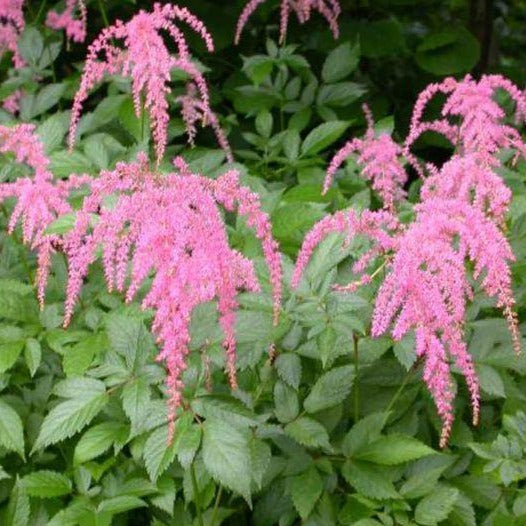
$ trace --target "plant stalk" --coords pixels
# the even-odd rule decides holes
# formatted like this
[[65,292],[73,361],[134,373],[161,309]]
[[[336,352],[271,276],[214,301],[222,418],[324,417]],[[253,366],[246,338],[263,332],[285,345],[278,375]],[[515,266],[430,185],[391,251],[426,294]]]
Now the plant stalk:
[[191,474],[192,484],[194,496],[194,500],[198,522],[199,526],[204,526],[201,507],[200,498],[197,481],[195,471],[194,463],[192,463],[190,468]]

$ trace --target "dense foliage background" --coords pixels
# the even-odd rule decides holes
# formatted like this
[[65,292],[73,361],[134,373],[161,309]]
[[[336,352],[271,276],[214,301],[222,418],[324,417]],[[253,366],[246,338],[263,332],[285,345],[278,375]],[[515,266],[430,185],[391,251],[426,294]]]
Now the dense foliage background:
[[[363,134],[362,102],[369,103],[380,128],[404,138],[416,95],[429,83],[453,74],[501,72],[522,87],[526,82],[526,3],[476,0],[342,0],[341,37],[335,42],[320,16],[301,26],[292,20],[285,45],[278,47],[279,7],[271,0],[261,6],[251,19],[237,47],[233,45],[235,25],[244,2],[181,1],[202,19],[215,39],[216,53],[208,54],[190,38],[209,79],[213,106],[228,134],[243,181],[259,193],[285,257],[285,297],[278,326],[272,326],[272,304],[263,269],[264,293],[241,295],[237,324],[239,389],[231,391],[223,369],[222,337],[214,305],[199,306],[192,319],[192,351],[185,377],[184,410],[177,421],[175,439],[168,446],[163,366],[155,362],[156,347],[149,329],[152,314],[106,291],[100,265],[92,268],[70,328],[62,329],[66,268],[64,258],[55,256],[44,309],[39,311],[33,285],[36,266],[35,255],[21,243],[19,232],[5,234],[11,202],[3,204],[0,264],[0,524],[8,526],[219,525],[407,525],[502,526],[526,524],[526,356],[514,356],[505,321],[489,300],[477,294],[469,309],[466,332],[482,388],[481,422],[473,428],[465,382],[458,382],[455,425],[447,448],[438,450],[440,422],[425,386],[410,337],[396,344],[388,337],[372,339],[369,328],[375,284],[349,296],[332,291],[331,284],[347,280],[353,244],[342,250],[340,238],[330,236],[316,252],[299,291],[288,289],[293,263],[306,232],[326,213],[352,206],[359,210],[379,203],[351,160],[326,196],[320,195],[327,162],[345,138]],[[0,98],[24,89],[17,121],[37,123],[55,178],[66,178],[72,173],[97,174],[151,146],[147,125],[134,115],[129,82],[116,78],[93,93],[80,124],[80,138],[71,154],[65,144],[72,98],[77,88],[87,45],[69,42],[43,24],[50,2],[26,2],[26,27],[18,47],[28,66],[14,70],[8,53],[2,57]],[[500,172],[515,193],[506,228],[518,261],[512,266],[520,320],[526,311],[526,163]],[[224,170],[224,157],[208,129],[199,130],[195,148],[189,148],[177,109],[170,122],[170,142],[162,167],[168,169],[175,154],[182,154],[192,169],[213,178]],[[140,8],[151,8],[151,2],[88,1],[88,44],[108,22],[129,18]],[[225,215],[232,246],[261,261],[259,245],[243,220]],[[445,142],[428,136],[414,150],[421,159],[439,162],[452,153]],[[9,156],[1,157],[0,176],[3,181],[15,180],[22,172]],[[419,183],[415,175],[409,185],[409,201],[417,199]],[[12,123],[14,116],[1,109],[0,123]],[[182,90],[175,81],[170,104]],[[71,225],[54,224],[57,233]]]

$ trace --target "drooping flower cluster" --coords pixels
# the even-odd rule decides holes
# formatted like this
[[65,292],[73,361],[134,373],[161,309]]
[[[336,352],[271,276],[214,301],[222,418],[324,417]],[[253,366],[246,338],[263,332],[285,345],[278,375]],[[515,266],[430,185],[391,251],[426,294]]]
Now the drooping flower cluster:
[[0,0],[0,55],[7,51],[13,52],[13,64],[16,69],[24,66],[25,62],[18,50],[18,38],[23,31],[25,26],[25,22],[23,12],[23,8],[24,0]]
[[[362,174],[364,178],[372,182],[372,188],[377,191],[383,202],[385,209],[394,210],[395,203],[404,198],[405,194],[403,187],[407,180],[407,174],[401,161],[402,147],[394,142],[389,133],[382,133],[376,138],[372,114],[365,104],[363,107],[367,123],[367,130],[363,139],[356,138],[347,142],[335,155],[329,165],[323,188],[323,193],[327,193],[336,172],[344,161],[353,153],[358,153],[357,162],[362,168]],[[408,153],[407,158],[415,165],[412,156]]]
[[[326,20],[335,39],[339,38],[339,33],[338,18],[341,12],[341,8],[338,0],[281,0],[280,15],[280,44],[285,41],[290,12],[293,11],[296,15],[300,24],[306,23],[309,19],[313,10],[318,11]],[[236,26],[235,43],[238,44],[243,30],[249,19],[259,5],[267,0],[249,0],[245,6],[239,18]]]
[[[156,2],[152,12],[141,11],[128,22],[117,21],[113,26],[104,29],[90,46],[85,64],[80,87],[74,99],[69,136],[69,144],[72,149],[83,104],[93,86],[102,80],[105,74],[112,75],[122,75],[131,78],[133,99],[136,115],[140,116],[142,109],[146,110],[150,116],[152,133],[156,149],[157,163],[161,161],[167,142],[167,131],[169,119],[169,104],[166,96],[171,92],[169,85],[171,71],[176,68],[183,71],[197,88],[200,102],[207,115],[211,114],[208,89],[204,77],[192,61],[184,35],[175,22],[184,22],[197,34],[202,38],[211,53],[214,48],[212,39],[202,22],[186,9],[170,4],[161,5]],[[167,32],[176,45],[177,53],[173,56],[164,43],[161,31]],[[116,44],[119,40],[123,40],[123,49]],[[99,60],[101,53],[105,58]]]
[[[68,260],[69,273],[65,311],[65,326],[69,323],[84,279],[92,262],[96,259],[98,246],[102,247],[104,268],[108,289],[126,292],[126,300],[131,301],[144,281],[151,277],[152,281],[142,302],[143,308],[152,308],[155,312],[152,328],[162,346],[158,359],[165,362],[168,370],[169,416],[172,423],[181,399],[182,379],[190,338],[189,326],[191,313],[197,305],[216,299],[227,358],[227,369],[231,384],[235,388],[235,311],[238,305],[236,297],[239,290],[258,291],[259,287],[252,262],[230,247],[218,205],[245,216],[261,241],[273,288],[275,316],[277,322],[281,293],[281,259],[268,216],[261,211],[258,196],[239,184],[238,173],[231,170],[215,180],[191,173],[181,158],[176,161],[177,172],[166,174],[150,172],[145,153],[134,164],[119,163],[114,171],[103,171],[100,177],[92,182],[90,194],[77,214],[74,228],[64,237],[63,248]],[[108,207],[106,203],[108,196],[114,196],[114,203]],[[97,214],[97,221],[93,222],[93,214]]]
[[[399,340],[411,331],[415,331],[417,356],[422,357],[424,364],[423,378],[435,402],[443,424],[440,441],[442,448],[447,444],[453,421],[453,388],[450,375],[450,361],[454,362],[466,379],[471,398],[474,423],[479,419],[479,386],[472,359],[467,350],[463,330],[467,304],[473,297],[475,280],[487,295],[494,298],[507,319],[515,351],[520,352],[520,336],[512,289],[510,264],[515,258],[502,229],[512,194],[495,170],[501,164],[497,156],[503,148],[513,148],[519,155],[525,151],[519,132],[505,122],[506,113],[493,99],[496,89],[505,89],[515,103],[517,122],[525,117],[525,103],[516,87],[499,76],[488,76],[476,82],[467,76],[462,82],[449,79],[427,88],[418,99],[403,153],[410,160],[409,146],[425,131],[441,132],[456,145],[456,153],[440,168],[430,165],[422,187],[420,203],[415,207],[416,217],[410,225],[364,231],[360,227],[361,219],[353,213],[339,212],[332,217],[323,219],[306,238],[298,259],[293,284],[297,285],[313,248],[328,231],[346,232],[348,237],[366,233],[376,245],[355,264],[355,271],[363,271],[375,256],[384,254],[387,273],[376,298],[371,331],[373,336],[379,336],[389,331],[395,340]],[[380,142],[370,133],[370,125],[365,139],[351,141],[337,155],[328,170],[326,188],[342,160],[352,152],[358,152],[358,162],[367,166],[362,173],[376,185],[388,207],[394,202],[394,184],[379,186],[377,181],[396,181],[400,192],[403,179],[399,164],[384,161],[397,159],[402,151],[394,146],[374,149]],[[435,121],[422,121],[424,109],[431,98],[438,92],[449,95],[442,109],[442,118]],[[342,289],[350,291],[370,281],[371,276],[365,275],[359,280]],[[379,240],[379,233],[393,238]],[[378,213],[366,211],[362,217]]]
[[21,124],[13,127],[0,126],[0,153],[14,153],[17,162],[27,165],[34,173],[34,177],[20,177],[13,182],[1,183],[0,188],[0,202],[4,201],[8,198],[16,198],[17,202],[12,212],[8,226],[8,232],[12,233],[19,221],[21,221],[23,242],[38,252],[38,261],[37,285],[39,301],[43,304],[45,288],[49,272],[50,258],[60,241],[59,236],[46,234],[45,230],[57,217],[69,213],[71,208],[67,201],[71,190],[87,182],[87,177],[72,176],[67,180],[54,183],[49,167],[49,160],[44,153],[43,146],[35,132],[34,124]]
[[381,336],[393,325],[391,333],[395,340],[399,340],[414,328],[416,335],[416,354],[425,358],[424,379],[434,398],[443,424],[440,444],[444,447],[449,436],[453,420],[452,400],[454,395],[450,382],[449,356],[466,378],[471,395],[473,410],[473,421],[477,423],[479,407],[478,381],[463,338],[463,327],[466,311],[466,302],[473,297],[473,289],[466,271],[466,260],[473,264],[473,278],[480,279],[483,290],[490,296],[496,297],[498,306],[510,313],[514,305],[511,287],[511,275],[509,264],[513,259],[511,248],[499,228],[477,208],[465,205],[461,200],[432,198],[417,206],[417,218],[400,237],[389,272],[381,286],[376,299],[372,327],[372,336]]
[[233,157],[232,152],[224,131],[221,127],[215,114],[205,102],[201,98],[195,83],[188,83],[186,93],[180,96],[176,99],[181,105],[181,113],[188,137],[189,142],[193,147],[197,129],[196,124],[200,122],[202,126],[210,125],[214,131],[218,143],[225,153],[228,162],[233,162]]
[[[78,43],[84,42],[87,30],[87,12],[84,0],[66,0],[66,5],[64,10],[61,14],[55,11],[49,11],[46,20],[46,25],[52,29],[57,30],[64,30],[68,39]],[[74,16],[76,11],[78,11],[79,19]]]
[[[526,119],[526,100],[522,92],[510,81],[499,75],[484,75],[478,82],[468,75],[461,81],[447,77],[443,82],[429,85],[419,96],[415,105],[411,121],[410,131],[405,144],[406,149],[425,131],[432,130],[442,134],[458,147],[458,154],[477,153],[480,161],[490,164],[499,163],[495,154],[504,148],[512,148],[523,156],[526,151],[518,129],[505,123],[506,113],[493,97],[499,89],[507,93],[516,106],[515,119],[517,124]],[[426,107],[433,97],[439,93],[446,95],[447,99],[441,110],[442,118],[431,122],[422,120]]]

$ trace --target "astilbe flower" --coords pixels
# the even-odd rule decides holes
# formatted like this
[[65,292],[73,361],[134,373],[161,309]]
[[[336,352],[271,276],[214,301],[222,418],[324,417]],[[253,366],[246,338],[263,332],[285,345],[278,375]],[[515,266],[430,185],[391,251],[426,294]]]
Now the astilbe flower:
[[[506,114],[494,99],[496,89],[505,89],[515,103],[516,122],[524,120],[526,104],[514,84],[498,76],[485,76],[478,83],[468,77],[459,82],[453,79],[429,86],[420,96],[415,106],[409,134],[402,153],[414,165],[409,148],[423,132],[434,131],[443,134],[456,146],[456,153],[440,169],[430,164],[421,189],[421,203],[415,207],[416,217],[412,223],[379,230],[392,238],[379,241],[378,230],[360,231],[361,220],[352,212],[339,212],[319,222],[306,237],[298,258],[292,286],[297,286],[314,248],[329,231],[347,232],[349,237],[364,232],[376,243],[354,266],[353,271],[360,272],[377,256],[382,255],[385,261],[372,275],[364,274],[356,281],[338,289],[352,292],[378,274],[379,269],[386,268],[387,274],[379,290],[373,311],[372,336],[379,336],[389,331],[397,341],[414,329],[416,338],[416,354],[424,360],[424,379],[434,399],[443,424],[440,442],[442,447],[446,445],[453,421],[453,392],[449,361],[453,361],[465,377],[471,397],[474,423],[479,417],[479,387],[472,360],[464,340],[464,326],[467,302],[473,298],[473,282],[478,282],[487,295],[496,299],[497,307],[501,308],[508,323],[514,350],[520,353],[521,341],[511,284],[510,263],[515,259],[502,227],[513,195],[495,170],[500,164],[497,155],[502,148],[512,148],[523,154],[524,144],[517,130],[505,122]],[[326,191],[337,168],[350,152],[359,152],[358,163],[365,165],[364,175],[374,183],[385,174],[378,166],[378,158],[397,160],[401,152],[394,144],[382,151],[372,132],[370,119],[365,139],[351,141],[336,155],[329,168],[325,186]],[[425,107],[438,92],[448,96],[442,110],[442,118],[434,121],[422,121]],[[393,183],[383,200],[389,207],[394,201]],[[389,172],[397,175],[397,165],[393,162]],[[366,211],[362,215],[378,213]]]
[[442,166],[440,170],[430,164],[428,167],[430,175],[424,179],[421,191],[421,199],[425,201],[434,197],[456,199],[476,207],[499,225],[503,225],[512,197],[512,193],[505,183],[501,176],[495,173],[490,165],[481,163],[476,153],[468,153],[464,155],[455,155]]
[[181,105],[181,113],[188,137],[189,142],[193,147],[195,137],[197,133],[196,124],[200,122],[204,127],[208,124],[212,127],[219,145],[225,153],[228,162],[233,162],[233,156],[230,146],[223,129],[222,129],[214,112],[210,109],[209,105],[205,103],[200,99],[198,91],[194,83],[188,83],[186,93],[180,96],[176,99]]
[[388,274],[380,288],[375,303],[372,326],[372,336],[379,336],[385,333],[392,324],[391,335],[398,341],[411,330],[416,330],[416,355],[424,358],[424,379],[434,399],[443,424],[440,445],[445,447],[453,421],[452,401],[454,396],[451,386],[448,358],[452,358],[465,377],[471,394],[474,424],[478,421],[479,403],[479,387],[472,361],[463,338],[463,328],[466,311],[466,301],[473,298],[473,290],[466,268],[467,260],[474,264],[473,277],[480,280],[483,289],[506,313],[515,342],[519,337],[516,318],[508,316],[514,305],[509,264],[514,258],[510,245],[498,227],[479,210],[459,200],[431,198],[416,206],[417,218],[401,236]]
[[[498,89],[505,91],[515,104],[515,120],[517,124],[526,119],[526,100],[517,86],[500,75],[483,75],[478,82],[468,75],[460,81],[447,77],[443,82],[429,85],[419,96],[415,105],[411,121],[410,131],[406,141],[406,150],[424,131],[433,130],[446,136],[454,145],[459,147],[459,154],[477,153],[481,162],[489,164],[499,164],[495,154],[503,148],[512,148],[522,155],[526,154],[526,146],[516,128],[504,122],[506,114],[494,98]],[[422,121],[423,115],[428,104],[434,96],[440,93],[448,97],[441,111],[442,118],[431,122]]]
[[34,172],[34,177],[21,177],[12,182],[0,183],[0,201],[4,201],[8,198],[16,198],[17,202],[9,219],[8,233],[12,233],[20,220],[22,227],[22,241],[38,252],[37,286],[39,303],[43,306],[44,292],[48,276],[51,256],[61,239],[55,235],[47,235],[45,230],[57,217],[70,212],[71,208],[67,201],[71,190],[87,182],[87,178],[83,176],[71,176],[69,180],[54,183],[49,167],[49,160],[44,153],[43,146],[35,132],[34,124],[22,124],[12,127],[0,126],[0,153],[14,153],[17,162],[25,164]]
[[[84,0],[66,0],[66,5],[64,10],[61,14],[55,11],[49,11],[46,20],[46,25],[50,28],[56,30],[64,30],[68,39],[78,43],[84,42],[87,31],[87,12]],[[74,17],[74,14],[77,9],[80,16],[78,19]]]
[[[339,33],[338,18],[341,12],[341,8],[338,0],[281,0],[280,15],[280,44],[285,41],[290,12],[293,11],[296,15],[301,25],[305,23],[309,20],[313,10],[318,11],[326,20],[335,39],[339,38]],[[243,30],[249,19],[259,5],[267,0],[249,0],[245,6],[239,18],[236,26],[235,43],[238,44]]]
[[[405,197],[404,185],[407,181],[407,174],[401,160],[403,152],[401,147],[394,141],[388,133],[383,133],[376,137],[372,115],[368,107],[364,104],[363,108],[367,123],[367,129],[363,139],[356,138],[349,141],[336,153],[329,165],[323,188],[323,195],[327,192],[337,171],[347,157],[354,153],[358,154],[357,162],[362,168],[361,174],[368,180],[372,181],[372,188],[377,191],[383,202],[385,208],[393,210],[396,203]],[[416,163],[411,155],[407,154],[408,159],[416,167]]]
[[[162,158],[167,142],[167,130],[169,119],[167,94],[171,91],[169,86],[171,69],[177,68],[183,71],[197,87],[203,108],[209,108],[209,95],[205,79],[197,68],[192,62],[184,35],[175,23],[184,22],[202,38],[211,53],[214,48],[212,39],[202,22],[186,9],[170,4],[162,5],[155,3],[152,12],[141,11],[125,24],[119,20],[112,26],[104,29],[89,47],[80,86],[73,103],[68,145],[73,147],[78,122],[84,102],[93,86],[102,80],[105,74],[131,77],[133,101],[136,113],[139,117],[143,106],[149,114],[158,164]],[[171,55],[164,42],[161,31],[166,31],[176,44],[177,54]],[[123,40],[123,48],[119,47],[115,41]],[[99,60],[101,53],[106,58]]]
[[25,22],[23,12],[23,8],[24,0],[0,0],[0,54],[9,51],[13,53],[13,64],[16,69],[24,66],[25,62],[18,50],[18,38],[23,31],[25,26]]
[[[240,185],[237,172],[231,170],[215,180],[191,173],[181,158],[176,161],[177,172],[166,174],[153,173],[149,170],[146,155],[142,153],[136,163],[119,163],[114,171],[103,171],[100,177],[92,183],[90,194],[77,214],[74,228],[64,237],[64,250],[68,259],[69,274],[65,310],[65,326],[71,320],[75,303],[90,265],[96,258],[97,248],[102,245],[104,270],[109,290],[125,291],[128,302],[135,297],[142,283],[151,277],[151,283],[141,305],[154,310],[153,330],[162,346],[157,359],[165,362],[168,370],[169,416],[172,432],[175,412],[181,401],[182,379],[190,338],[189,326],[191,313],[197,305],[216,299],[227,358],[227,370],[232,387],[236,387],[235,368],[235,311],[238,305],[237,294],[239,290],[258,291],[259,287],[252,262],[230,246],[218,205],[243,215],[262,243],[274,293],[275,321],[278,314],[281,295],[281,262],[277,244],[272,236],[269,217],[261,211],[258,196]],[[115,203],[110,206],[105,205],[108,195],[114,195]],[[96,212],[98,221],[91,221]]]

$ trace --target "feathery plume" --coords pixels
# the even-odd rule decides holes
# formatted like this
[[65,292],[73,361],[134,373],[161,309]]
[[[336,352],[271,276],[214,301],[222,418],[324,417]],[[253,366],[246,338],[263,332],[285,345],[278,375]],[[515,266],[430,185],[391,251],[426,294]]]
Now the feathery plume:
[[[407,174],[401,161],[403,153],[402,148],[385,132],[376,138],[374,128],[374,122],[369,108],[364,103],[363,108],[367,123],[367,129],[363,139],[356,138],[347,142],[334,156],[329,165],[323,187],[323,195],[327,192],[337,171],[347,157],[354,153],[358,154],[357,162],[362,168],[362,174],[364,178],[372,182],[372,187],[380,196],[386,209],[393,211],[396,203],[405,197],[403,187],[407,180]],[[416,166],[416,162],[409,153],[408,160]]]
[[9,51],[13,53],[13,64],[16,69],[24,66],[25,62],[18,50],[18,39],[25,27],[25,22],[23,12],[23,8],[24,0],[0,0],[0,54]]
[[[181,375],[184,370],[190,336],[190,317],[196,305],[216,299],[220,322],[224,335],[223,345],[226,352],[226,367],[232,388],[236,388],[235,359],[235,311],[238,305],[237,294],[239,290],[258,291],[259,287],[252,262],[237,251],[230,248],[219,205],[242,214],[261,240],[273,287],[276,322],[281,296],[281,261],[277,244],[272,237],[270,219],[261,210],[257,195],[240,185],[237,171],[230,171],[215,180],[191,173],[181,157],[176,160],[176,172],[163,175],[149,171],[146,155],[142,153],[135,163],[119,163],[114,171],[103,171],[100,178],[93,181],[90,194],[77,214],[74,228],[64,237],[64,250],[67,256],[69,272],[65,310],[65,326],[71,319],[75,304],[90,264],[95,261],[98,247],[102,247],[102,258],[108,289],[125,292],[127,302],[132,300],[145,280],[153,275],[149,289],[142,301],[142,307],[154,309],[153,330],[162,346],[157,359],[164,362],[168,368],[169,418],[172,431],[176,410],[181,401],[182,384]],[[105,197],[113,194],[117,199],[110,208],[105,203]],[[96,212],[99,219],[93,224],[92,217]]]
[[27,165],[34,173],[34,177],[20,177],[14,181],[0,184],[0,201],[10,198],[16,198],[17,202],[11,214],[8,225],[8,232],[12,234],[19,220],[22,224],[22,241],[36,251],[38,259],[37,284],[39,303],[43,305],[45,288],[48,276],[51,256],[60,241],[59,236],[46,234],[45,230],[56,218],[70,212],[71,208],[67,201],[71,190],[85,184],[89,179],[85,176],[72,176],[67,180],[54,183],[49,167],[49,160],[44,153],[43,146],[35,132],[35,126],[31,124],[22,124],[12,127],[0,126],[0,153],[14,153],[17,162]]
[[[55,11],[49,11],[46,20],[46,25],[50,28],[56,30],[64,30],[68,39],[78,43],[84,42],[87,31],[87,12],[84,0],[66,0],[66,6],[63,12],[59,13]],[[74,14],[77,9],[80,16],[78,19],[74,17]]]
[[[293,11],[296,15],[300,24],[305,24],[309,20],[313,10],[318,11],[326,20],[335,39],[339,38],[339,33],[338,18],[341,12],[341,8],[338,0],[281,0],[280,13],[280,44],[285,41],[290,11]],[[241,34],[249,19],[259,5],[267,0],[249,0],[245,6],[238,20],[236,27],[235,40],[235,45],[239,44]]]
[[[459,154],[477,153],[481,162],[489,164],[499,164],[495,154],[503,148],[515,148],[518,154],[526,155],[526,146],[517,130],[504,122],[506,114],[494,98],[497,90],[504,90],[515,104],[515,120],[517,124],[526,119],[526,100],[517,86],[500,75],[483,75],[478,82],[468,75],[460,81],[448,77],[441,83],[431,84],[419,95],[413,111],[409,133],[405,145],[406,151],[424,131],[432,130],[441,133],[460,149]],[[447,97],[441,111],[442,118],[431,122],[421,121],[429,101],[440,93]]]
[[[208,89],[204,77],[192,62],[184,35],[175,22],[183,22],[202,38],[211,53],[214,49],[212,39],[202,22],[186,9],[170,4],[163,5],[155,3],[152,12],[141,11],[128,22],[117,21],[114,25],[104,29],[89,47],[80,86],[74,98],[68,142],[71,149],[75,140],[76,129],[83,105],[94,85],[101,81],[105,74],[131,77],[133,101],[136,113],[139,117],[143,108],[149,113],[157,160],[158,164],[164,153],[167,142],[167,131],[169,119],[167,94],[171,91],[169,86],[171,69],[177,68],[183,71],[197,88],[201,103],[210,114]],[[177,53],[173,56],[166,47],[160,32],[166,31],[176,45]],[[118,40],[123,40],[123,49],[116,44]],[[98,60],[101,54],[105,55],[104,60]]]

